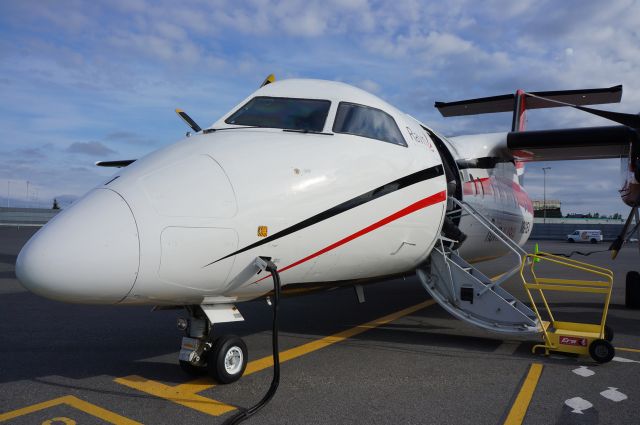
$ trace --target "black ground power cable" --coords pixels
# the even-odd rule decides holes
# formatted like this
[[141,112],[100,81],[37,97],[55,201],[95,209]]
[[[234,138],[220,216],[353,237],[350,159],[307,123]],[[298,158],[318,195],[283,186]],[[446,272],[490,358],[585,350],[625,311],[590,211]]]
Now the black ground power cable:
[[234,425],[243,422],[262,408],[272,399],[276,392],[279,385],[280,371],[279,351],[278,342],[278,322],[277,317],[280,294],[281,287],[281,283],[279,275],[277,271],[277,266],[271,261],[263,257],[261,257],[266,263],[266,271],[270,272],[274,283],[274,295],[272,305],[273,316],[272,329],[273,366],[273,376],[270,387],[264,397],[255,405],[245,410],[240,411],[223,423],[226,425]]
[[595,253],[598,253],[610,251],[609,247],[607,249],[592,251],[586,252],[576,251],[572,251],[572,252],[568,254],[562,253],[551,253],[552,255],[561,256],[568,258],[572,257],[575,254],[583,256],[588,256]]

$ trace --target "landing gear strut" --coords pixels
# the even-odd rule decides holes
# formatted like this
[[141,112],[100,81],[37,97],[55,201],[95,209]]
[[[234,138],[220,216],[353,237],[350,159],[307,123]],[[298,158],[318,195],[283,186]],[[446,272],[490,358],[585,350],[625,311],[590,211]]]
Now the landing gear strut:
[[178,319],[178,328],[185,331],[186,335],[182,340],[182,345],[179,357],[179,363],[182,370],[191,376],[201,376],[208,374],[220,384],[228,384],[236,381],[241,378],[246,368],[248,357],[248,351],[245,343],[240,337],[233,335],[223,335],[214,339],[211,334],[211,323],[199,307],[199,306],[187,308],[191,317],[187,319],[182,318]]

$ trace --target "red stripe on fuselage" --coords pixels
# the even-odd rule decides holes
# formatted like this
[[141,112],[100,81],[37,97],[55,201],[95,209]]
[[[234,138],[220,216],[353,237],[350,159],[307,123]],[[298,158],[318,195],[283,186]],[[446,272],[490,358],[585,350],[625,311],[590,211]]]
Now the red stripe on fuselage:
[[[319,256],[343,245],[355,239],[396,220],[419,210],[446,200],[446,192],[442,191],[414,203],[405,208],[370,225],[314,253],[278,270],[281,273]],[[252,283],[257,283],[269,277],[268,275]]]

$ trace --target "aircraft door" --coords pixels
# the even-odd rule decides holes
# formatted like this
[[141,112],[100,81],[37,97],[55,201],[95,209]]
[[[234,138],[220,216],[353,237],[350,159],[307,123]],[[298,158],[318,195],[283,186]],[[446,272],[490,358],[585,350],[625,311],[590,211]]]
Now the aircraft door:
[[[447,183],[447,196],[460,200],[462,199],[462,182],[457,165],[449,149],[442,139],[441,139],[434,133],[423,126],[424,131],[428,134],[436,147],[441,158]],[[451,201],[447,201],[447,211],[455,210],[455,204]],[[452,218],[455,225],[458,225],[461,217],[457,215]]]

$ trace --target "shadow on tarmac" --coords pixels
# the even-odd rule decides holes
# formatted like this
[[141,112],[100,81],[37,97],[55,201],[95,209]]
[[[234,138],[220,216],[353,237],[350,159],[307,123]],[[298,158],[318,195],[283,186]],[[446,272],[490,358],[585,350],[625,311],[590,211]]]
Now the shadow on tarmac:
[[[181,310],[150,312],[150,307],[72,305],[44,299],[27,292],[3,294],[0,317],[0,383],[29,379],[57,386],[61,383],[48,382],[47,377],[56,375],[76,379],[104,376],[120,377],[134,374],[162,382],[177,384],[190,379],[177,366],[177,355],[182,334],[175,329],[175,318],[184,314]],[[416,279],[389,281],[366,288],[367,303],[358,304],[351,288],[286,299],[281,306],[281,330],[285,349],[353,327],[425,300],[427,296]],[[456,320],[436,305],[417,312],[399,322],[388,324],[352,338],[343,344],[362,344],[382,350],[398,350],[447,356],[469,356],[492,355],[505,342],[502,336],[472,329]],[[263,300],[242,303],[241,310],[246,322],[217,325],[216,334],[232,333],[245,337],[262,334],[269,335],[271,328],[271,310]],[[627,310],[619,305],[611,305],[608,322],[618,334],[640,336],[640,320],[624,317]],[[601,305],[593,303],[558,303],[555,308],[585,309],[580,312],[570,312],[573,321],[590,321],[599,314]],[[537,341],[519,341],[513,352],[499,355],[505,358],[526,356],[534,361],[554,362],[554,359],[531,355],[530,349]],[[28,237],[13,235],[11,242],[16,253]],[[16,255],[5,252],[0,255],[0,262],[15,261]],[[270,347],[262,347],[263,355],[268,355]],[[442,348],[460,350],[453,353]],[[253,354],[252,361],[262,356]]]

